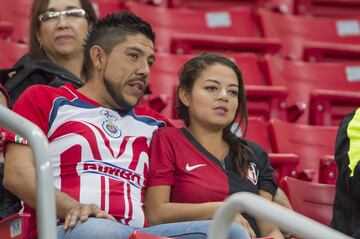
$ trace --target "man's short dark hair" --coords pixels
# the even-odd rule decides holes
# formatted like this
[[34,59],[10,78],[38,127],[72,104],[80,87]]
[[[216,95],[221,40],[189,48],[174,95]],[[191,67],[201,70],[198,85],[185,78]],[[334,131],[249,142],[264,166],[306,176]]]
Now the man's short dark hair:
[[91,72],[93,65],[90,55],[90,49],[95,45],[100,46],[106,53],[110,53],[115,45],[125,41],[128,34],[129,35],[142,34],[149,39],[155,44],[155,34],[152,29],[149,23],[145,21],[141,18],[130,12],[126,11],[121,11],[107,16],[99,21],[93,25],[89,33],[84,45],[84,70],[87,81],[91,76]]

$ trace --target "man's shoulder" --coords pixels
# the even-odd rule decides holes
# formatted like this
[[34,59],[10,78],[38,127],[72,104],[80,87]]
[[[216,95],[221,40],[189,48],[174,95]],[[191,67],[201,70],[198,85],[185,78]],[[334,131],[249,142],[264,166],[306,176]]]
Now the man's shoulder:
[[163,116],[157,112],[148,107],[144,106],[137,106],[133,108],[134,115],[138,117],[145,117],[155,121],[162,122],[163,122],[163,125],[161,126],[168,126],[172,124]]

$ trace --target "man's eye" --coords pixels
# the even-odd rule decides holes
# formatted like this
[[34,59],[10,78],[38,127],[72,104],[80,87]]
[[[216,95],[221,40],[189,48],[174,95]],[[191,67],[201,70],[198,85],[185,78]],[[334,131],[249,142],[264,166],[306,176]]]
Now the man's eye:
[[129,54],[129,55],[131,58],[138,59],[140,57],[136,54]]

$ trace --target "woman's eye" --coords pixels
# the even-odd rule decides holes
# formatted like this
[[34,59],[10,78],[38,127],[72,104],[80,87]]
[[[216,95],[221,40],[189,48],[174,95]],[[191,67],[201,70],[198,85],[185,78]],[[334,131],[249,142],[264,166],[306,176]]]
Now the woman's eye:
[[237,96],[238,95],[238,91],[234,90],[229,90],[229,94],[232,96]]
[[217,87],[213,86],[206,86],[205,89],[211,91],[213,91],[217,89]]

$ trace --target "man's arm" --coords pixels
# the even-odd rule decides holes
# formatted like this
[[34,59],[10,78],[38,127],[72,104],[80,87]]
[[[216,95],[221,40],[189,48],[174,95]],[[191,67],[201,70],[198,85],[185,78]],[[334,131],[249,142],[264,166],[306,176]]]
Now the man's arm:
[[[31,207],[36,209],[36,180],[34,162],[30,146],[17,144],[8,144],[5,157],[4,186]],[[115,220],[112,216],[99,209],[95,204],[82,204],[77,201],[65,193],[55,189],[56,211],[58,219],[65,220],[64,229],[75,227],[77,220],[85,221],[90,216],[100,217]]]

